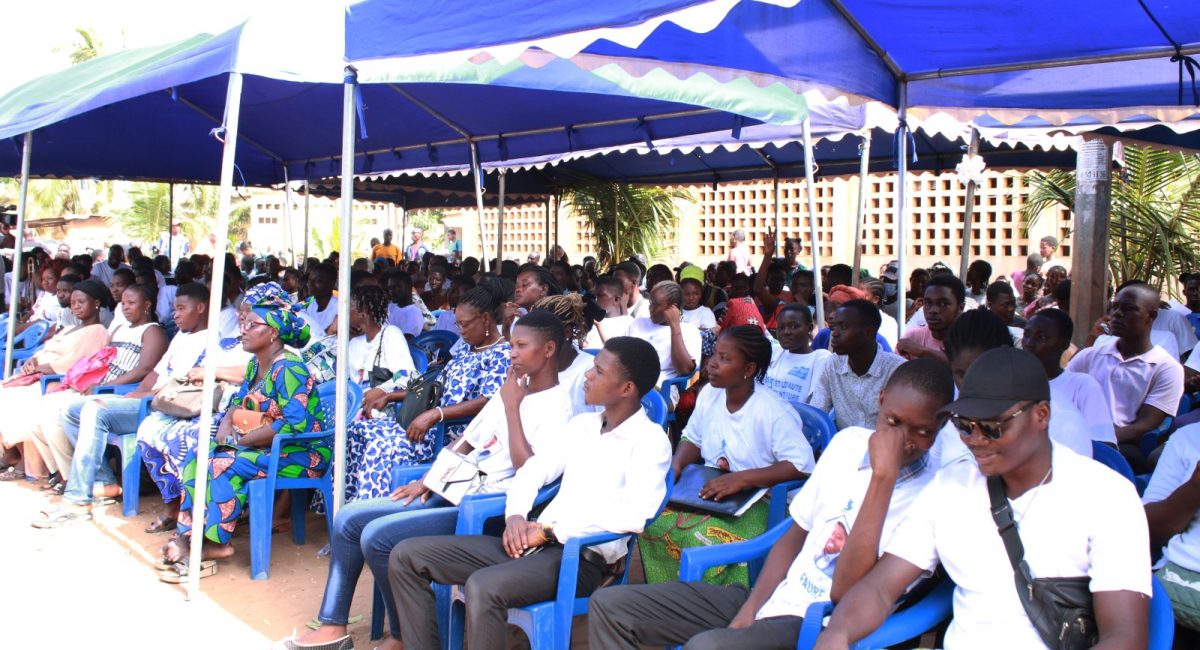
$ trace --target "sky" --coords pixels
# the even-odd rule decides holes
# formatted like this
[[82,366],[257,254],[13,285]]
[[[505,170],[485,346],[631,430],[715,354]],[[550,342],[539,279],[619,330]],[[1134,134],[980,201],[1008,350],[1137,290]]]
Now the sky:
[[30,79],[54,72],[70,65],[69,55],[79,40],[75,27],[91,28],[96,33],[104,53],[176,41],[202,32],[217,33],[233,27],[252,15],[281,11],[301,11],[316,4],[341,3],[336,0],[128,0],[31,0],[6,2],[0,13],[7,27],[3,40],[5,60],[0,67],[0,96]]

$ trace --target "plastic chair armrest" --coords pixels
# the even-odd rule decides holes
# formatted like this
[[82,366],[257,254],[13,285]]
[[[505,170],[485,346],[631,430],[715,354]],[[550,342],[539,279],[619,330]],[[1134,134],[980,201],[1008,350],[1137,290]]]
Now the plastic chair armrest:
[[478,535],[483,533],[484,525],[488,519],[503,515],[505,511],[506,500],[503,493],[481,495],[471,495],[477,498],[467,498],[462,501],[459,506],[458,528],[455,534],[466,535]]
[[43,395],[47,393],[49,382],[62,382],[64,375],[42,375],[40,382],[41,388]]
[[795,480],[785,481],[777,484],[770,489],[769,495],[770,499],[768,505],[768,521],[769,525],[773,525],[786,518],[788,505],[787,498],[788,494],[793,490],[798,489],[804,485],[808,478]]
[[797,650],[811,650],[814,646],[817,638],[824,629],[824,618],[832,612],[834,607],[833,603],[829,601],[820,601],[810,604],[804,616],[796,646]]
[[705,571],[712,567],[752,560],[765,556],[791,525],[790,519],[781,522],[757,537],[742,542],[684,549],[682,554],[680,568],[680,580],[686,582],[700,581]]
[[953,596],[955,584],[947,578],[918,602],[889,616],[880,627],[858,643],[856,647],[867,648],[887,647],[917,637],[951,617]]
[[122,396],[134,391],[138,386],[138,384],[123,384],[121,385],[98,386],[93,390],[93,394],[100,395],[107,394],[119,396]]
[[390,487],[394,490],[402,485],[421,479],[429,470],[432,464],[425,464],[402,466],[395,467],[393,470]]

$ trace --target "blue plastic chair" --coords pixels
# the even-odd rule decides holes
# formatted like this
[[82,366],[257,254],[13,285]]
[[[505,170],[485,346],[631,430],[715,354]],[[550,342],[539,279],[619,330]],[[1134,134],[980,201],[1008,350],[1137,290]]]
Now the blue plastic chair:
[[1131,467],[1124,457],[1116,450],[1106,444],[1096,441],[1092,441],[1093,459],[1098,462],[1113,470],[1130,481],[1136,487],[1138,483]]
[[410,353],[417,347],[425,352],[431,361],[435,360],[443,362],[450,360],[450,350],[458,341],[460,337],[456,333],[443,330],[430,330],[415,337],[410,343]]
[[[678,377],[671,379],[664,380],[658,390],[665,404],[669,407],[672,403],[671,399],[672,395],[672,388],[676,389],[681,393],[687,389],[693,378],[698,375],[698,370],[685,377]],[[670,424],[676,420],[676,415],[673,408],[669,408],[666,421],[665,427],[669,427]]]
[[[564,546],[558,579],[556,600],[508,610],[508,623],[523,629],[533,650],[569,650],[573,617],[587,613],[589,597],[576,598],[577,574],[582,549],[628,537],[624,571],[612,584],[619,585],[626,584],[632,549],[638,535],[615,533],[600,533],[569,540]],[[483,520],[504,514],[504,499],[472,500],[470,513],[460,509],[459,522],[467,521],[467,530],[482,531]],[[451,618],[448,626],[451,633],[445,645],[452,650],[461,650],[463,643],[461,610],[456,603],[462,600],[462,589],[456,586],[453,592],[455,603],[450,612]],[[674,484],[672,471],[668,470],[666,477],[666,493],[655,514],[647,520],[647,525],[654,520],[666,505]]]
[[[928,594],[912,605],[889,616],[881,626],[868,636],[850,646],[851,650],[865,650],[886,648],[921,635],[952,617],[953,594],[955,587],[953,582],[946,578]],[[834,605],[827,601],[812,603],[806,612],[797,643],[797,650],[808,650],[813,647],[824,625],[824,618],[833,611]]]
[[[331,427],[324,431],[286,436],[273,437],[266,477],[249,481],[251,563],[251,577],[256,580],[268,580],[271,549],[271,530],[276,490],[291,490],[291,525],[293,542],[298,545],[305,544],[305,514],[309,500],[305,497],[309,488],[322,491],[326,506],[326,521],[329,532],[333,530],[333,466],[318,478],[287,478],[278,476],[278,466],[281,446],[284,442],[315,441],[325,440],[332,444],[335,429]],[[353,420],[362,405],[362,390],[357,384],[347,383],[347,427]],[[333,414],[336,387],[333,381],[316,386],[317,393],[327,413]]]
[[829,414],[815,407],[805,404],[792,404],[802,421],[804,433],[810,444],[815,454],[821,454],[837,432],[833,419]]
[[1157,576],[1152,576],[1152,595],[1149,610],[1149,630],[1147,650],[1172,650],[1175,630],[1175,619],[1170,599]]
[[422,349],[414,347],[410,347],[410,353],[417,374],[423,374],[428,370],[429,362],[429,357]]
[[667,420],[668,414],[668,408],[662,397],[658,392],[650,391],[642,398],[641,403],[644,410],[649,419],[660,426],[664,426]]
[[[28,327],[14,337],[14,353],[19,350],[25,352],[27,352],[35,348],[40,349],[40,344],[49,328],[49,322],[42,320],[29,322]],[[0,350],[6,347],[4,339],[0,338]]]
[[597,356],[602,349],[603,348],[584,348],[582,351],[592,355],[593,356]]

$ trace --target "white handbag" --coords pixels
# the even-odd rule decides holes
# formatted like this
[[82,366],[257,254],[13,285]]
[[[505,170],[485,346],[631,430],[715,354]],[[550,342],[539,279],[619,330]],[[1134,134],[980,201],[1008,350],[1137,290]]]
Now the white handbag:
[[487,483],[487,474],[474,462],[466,456],[448,448],[443,448],[439,452],[423,481],[425,486],[454,505],[458,505],[467,495],[483,492]]

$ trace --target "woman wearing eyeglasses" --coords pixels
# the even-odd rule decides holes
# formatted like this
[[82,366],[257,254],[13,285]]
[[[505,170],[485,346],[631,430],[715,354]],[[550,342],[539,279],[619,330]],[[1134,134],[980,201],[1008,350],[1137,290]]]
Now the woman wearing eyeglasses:
[[[326,413],[317,395],[315,383],[303,361],[284,347],[303,348],[311,336],[310,327],[301,315],[276,296],[268,296],[251,307],[241,324],[242,348],[254,355],[248,364],[242,384],[221,421],[215,440],[210,443],[209,474],[203,532],[205,539],[204,559],[230,558],[234,551],[229,542],[247,498],[249,481],[265,477],[270,459],[268,451],[275,437],[320,431],[326,427]],[[163,559],[181,575],[186,572],[186,558],[192,526],[191,512],[196,471],[196,450],[188,453],[182,474],[184,493],[177,524],[177,534],[163,549]],[[326,441],[285,443],[280,447],[279,476],[291,478],[321,476],[329,466],[332,451]],[[201,568],[201,577],[215,572],[212,565]],[[177,581],[178,577],[164,571],[164,581]]]

